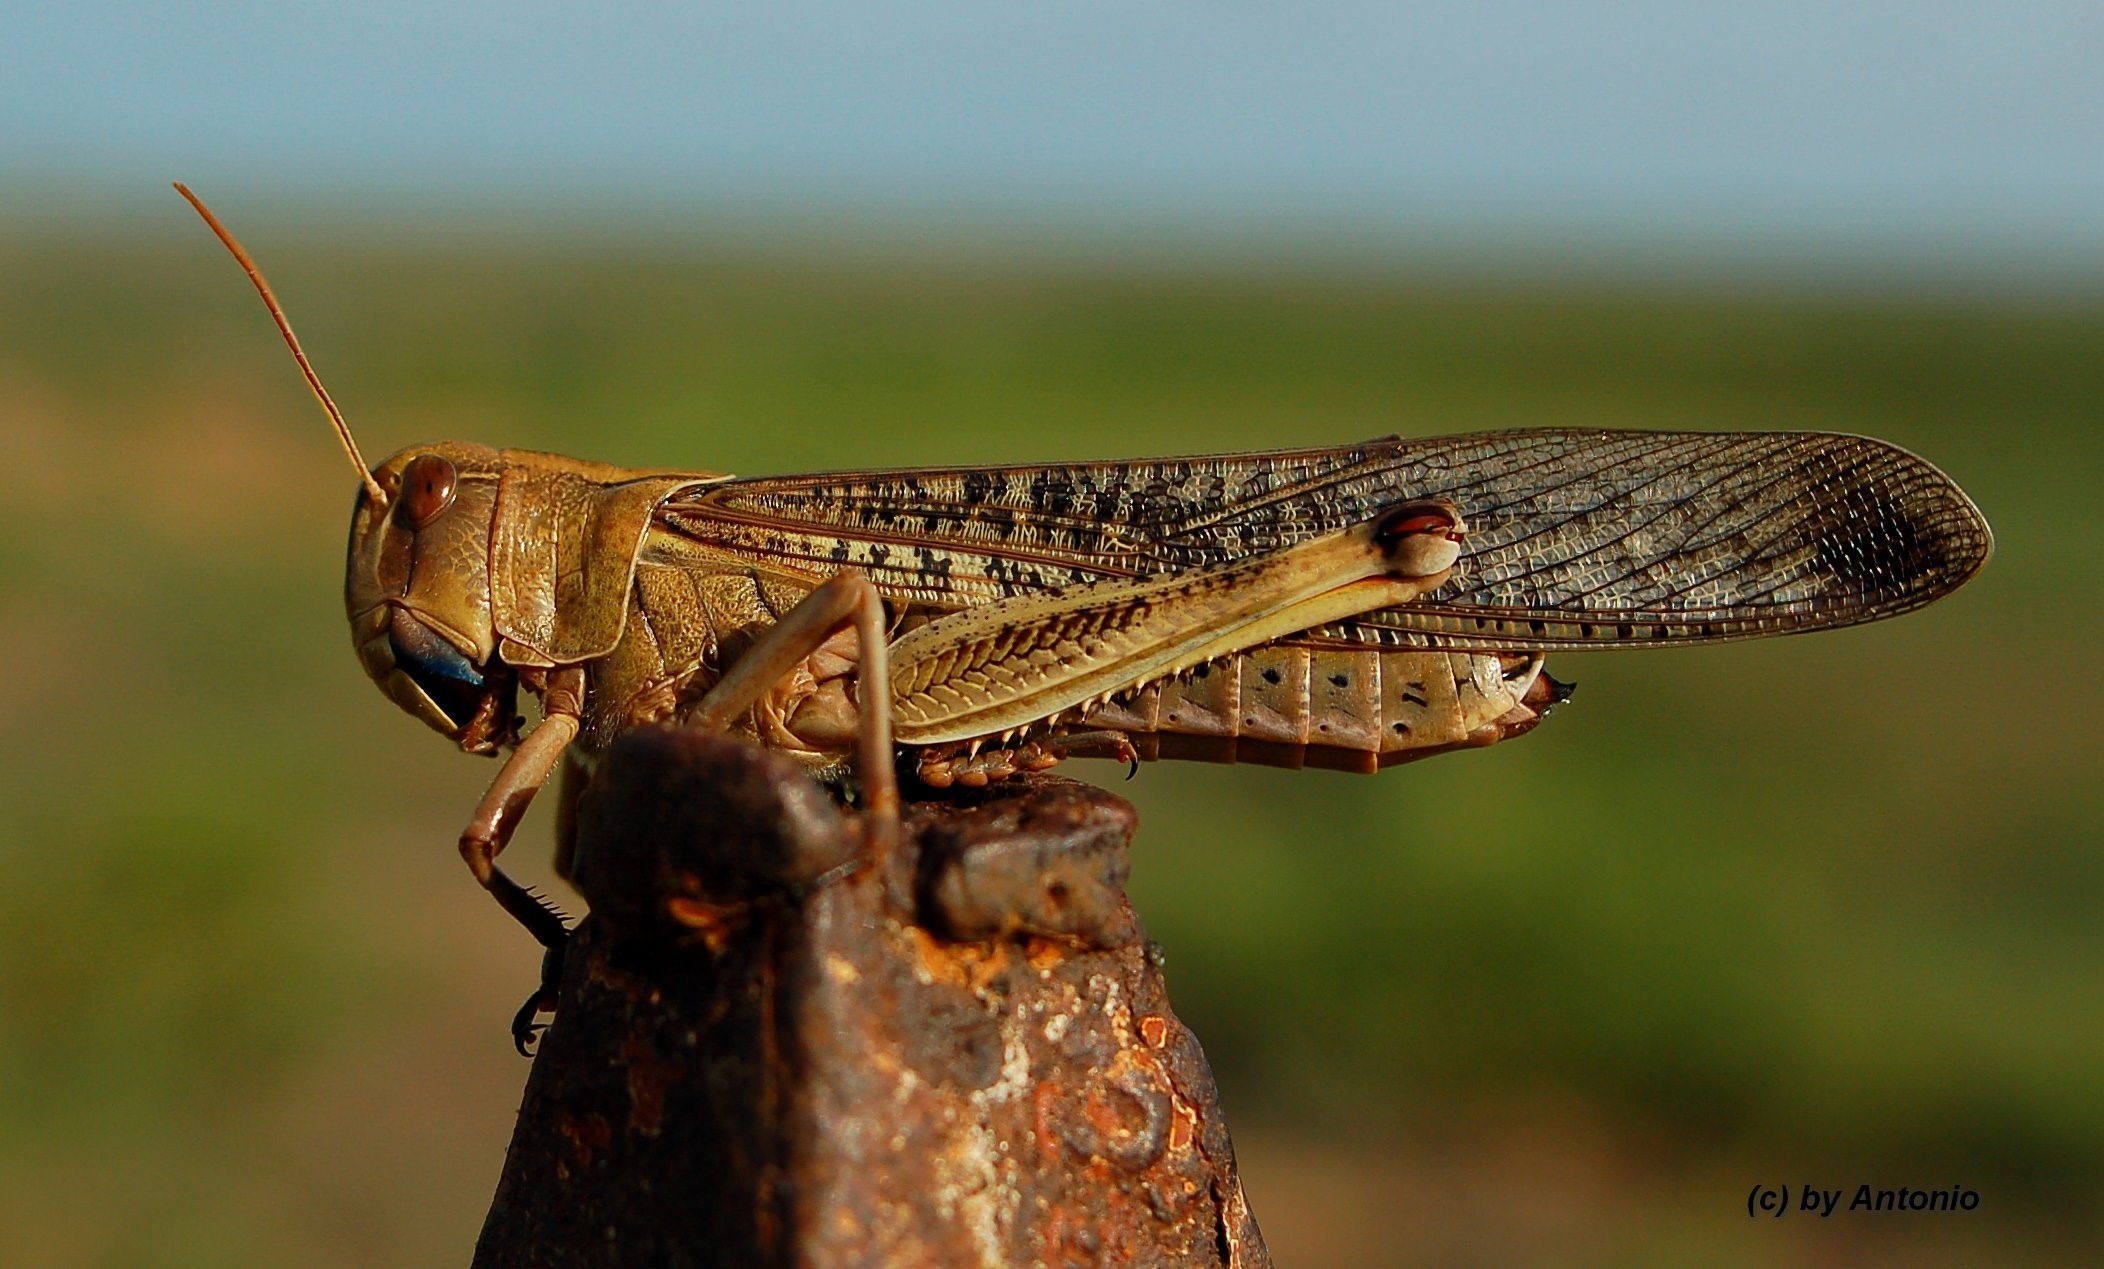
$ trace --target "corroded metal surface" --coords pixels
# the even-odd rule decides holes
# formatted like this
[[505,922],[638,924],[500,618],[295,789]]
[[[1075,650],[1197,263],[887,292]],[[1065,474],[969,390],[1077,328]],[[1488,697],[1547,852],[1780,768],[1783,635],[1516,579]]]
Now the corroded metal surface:
[[887,876],[854,868],[851,827],[793,762],[724,739],[690,732],[640,731],[618,743],[578,806],[577,876],[596,913],[580,927],[477,1255],[477,1265],[1269,1265],[1241,1191],[1210,1072],[1196,1040],[1169,1009],[1158,961],[1122,892],[1134,813],[1119,797],[1050,778],[909,808],[904,841]]

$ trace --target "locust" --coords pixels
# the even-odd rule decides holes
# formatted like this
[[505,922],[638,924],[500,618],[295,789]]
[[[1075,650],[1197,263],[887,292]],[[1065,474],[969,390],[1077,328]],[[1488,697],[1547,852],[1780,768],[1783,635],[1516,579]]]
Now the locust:
[[[389,699],[466,751],[504,759],[458,842],[472,876],[548,950],[542,983],[512,1024],[523,1053],[548,1010],[567,919],[496,864],[536,792],[560,769],[570,798],[617,736],[638,726],[671,725],[735,732],[853,790],[867,864],[881,865],[898,833],[901,771],[928,788],[982,785],[1077,757],[1204,760],[1365,771],[1524,735],[1570,694],[1543,665],[1556,650],[1677,646],[1826,630],[1910,612],[1954,590],[1988,562],[1994,538],[1975,503],[1935,466],[1888,442],[1843,434],[1537,429],[1162,459],[838,472],[749,479],[696,470],[638,469],[458,441],[413,445],[370,469],[250,255],[194,194],[177,186],[246,271],[357,473],[344,596],[359,662]],[[518,711],[522,692],[540,703],[530,731]],[[558,841],[557,873],[570,878],[568,841]]]

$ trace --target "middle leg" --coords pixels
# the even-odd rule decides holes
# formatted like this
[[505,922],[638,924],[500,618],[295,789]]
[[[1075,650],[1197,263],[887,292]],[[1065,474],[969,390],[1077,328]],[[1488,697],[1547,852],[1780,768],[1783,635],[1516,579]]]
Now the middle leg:
[[874,862],[887,862],[898,832],[900,801],[892,748],[890,677],[885,614],[879,590],[860,572],[844,572],[827,580],[803,598],[730,667],[686,718],[689,725],[724,731],[846,623],[852,622],[858,647],[856,690],[857,767],[862,781],[865,843]]

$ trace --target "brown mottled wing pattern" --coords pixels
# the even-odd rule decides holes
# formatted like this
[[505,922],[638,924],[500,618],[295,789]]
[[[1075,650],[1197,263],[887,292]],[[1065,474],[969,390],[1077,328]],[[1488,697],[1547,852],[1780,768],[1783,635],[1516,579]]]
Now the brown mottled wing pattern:
[[877,471],[724,481],[660,506],[659,529],[764,567],[817,577],[856,566],[893,598],[949,607],[1079,582],[1208,567],[1346,528],[1408,498],[1447,497],[1461,507],[1469,532],[1453,581],[1425,600],[1322,629],[1321,635],[1357,645],[1459,649],[1513,649],[1716,641],[1847,625],[1908,611],[1952,590],[1986,562],[1992,539],[1979,511],[1943,473],[1907,452],[1873,439],[1825,434],[1534,430],[1377,442],[1323,449],[1005,468]]

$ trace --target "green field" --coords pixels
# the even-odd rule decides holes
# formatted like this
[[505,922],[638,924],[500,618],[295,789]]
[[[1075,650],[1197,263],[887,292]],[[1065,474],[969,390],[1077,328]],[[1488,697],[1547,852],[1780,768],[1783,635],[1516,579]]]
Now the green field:
[[[1998,530],[1998,557],[1980,579],[1932,610],[1858,631],[1729,647],[1552,659],[1577,699],[1526,740],[1365,777],[1165,764],[1120,787],[1142,810],[1132,892],[1220,1076],[1255,1212],[1287,1266],[1468,1258],[1536,1263],[2058,1263],[2104,1236],[2104,795],[2095,742],[2104,439],[2104,305],[1544,288],[1209,268],[944,262],[940,253],[721,243],[684,252],[519,245],[397,246],[243,225],[371,456],[444,437],[553,449],[611,462],[740,472],[1182,453],[1529,425],[1824,429],[1880,435],[1934,459],[1968,488]],[[0,776],[0,1262],[25,1265],[460,1264],[486,1209],[524,1073],[504,1032],[538,957],[462,870],[451,842],[492,768],[449,749],[367,686],[349,650],[337,588],[352,479],[239,274],[203,233],[154,245],[22,232],[0,238],[0,709],[9,743]],[[1964,1215],[1747,1221],[1754,1183],[1975,1188],[1982,1208]],[[522,833],[522,872],[546,877],[541,818]]]

